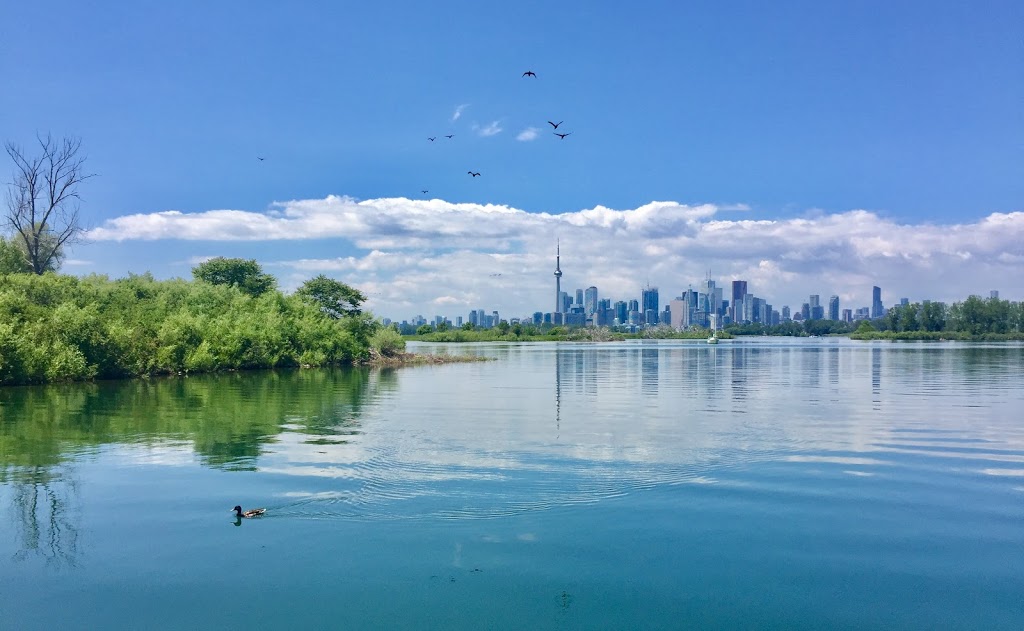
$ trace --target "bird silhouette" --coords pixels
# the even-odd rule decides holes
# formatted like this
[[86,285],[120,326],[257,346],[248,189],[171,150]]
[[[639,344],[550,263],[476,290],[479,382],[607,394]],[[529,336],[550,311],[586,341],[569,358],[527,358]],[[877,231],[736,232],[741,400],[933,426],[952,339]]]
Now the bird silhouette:
[[257,156],[257,159],[260,161],[264,161],[265,159],[266,158],[262,157]]
[[432,142],[435,141],[436,137],[428,137],[428,140]]
[[478,172],[468,171],[467,173],[471,175],[472,177],[476,177],[482,175]]
[[450,135],[446,135],[445,137],[449,139],[453,138],[454,136],[454,134]]
[[426,194],[430,191],[426,190],[421,190],[421,191],[422,194]]
[[559,133],[555,132],[554,135],[559,136],[561,140],[562,139],[564,140],[565,137],[569,135],[571,135],[572,132],[561,134],[563,133]]
[[561,121],[557,123],[555,123],[551,121],[546,121],[551,125],[552,125],[554,129],[556,129],[565,121]]
[[522,76],[524,77],[531,76],[535,78],[538,76],[531,70],[527,70],[529,71],[524,72]]

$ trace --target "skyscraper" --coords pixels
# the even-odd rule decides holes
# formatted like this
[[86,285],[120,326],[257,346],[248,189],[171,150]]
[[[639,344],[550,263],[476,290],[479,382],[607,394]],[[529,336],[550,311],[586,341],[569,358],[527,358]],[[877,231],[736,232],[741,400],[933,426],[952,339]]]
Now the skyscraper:
[[560,269],[560,242],[556,242],[556,269],[554,273],[556,280],[556,307],[555,312],[560,314],[563,310],[562,291],[561,292],[560,283],[562,272]]
[[578,288],[575,293],[576,297],[575,304],[580,305],[584,305],[584,295],[583,290]]
[[744,320],[742,307],[745,295],[747,295],[747,281],[734,280],[732,283],[731,305],[733,310],[732,316],[733,322],[741,322]]
[[586,315],[591,316],[595,314],[597,310],[598,300],[598,289],[594,286],[590,286],[585,290],[584,297],[584,306]]
[[640,311],[646,315],[649,311],[653,310],[655,314],[655,320],[659,309],[659,302],[658,287],[651,287],[648,285],[647,289],[642,289]]
[[829,297],[828,310],[828,320],[838,321],[840,312],[839,302],[839,298],[836,294]]
[[872,292],[871,318],[874,319],[884,317],[884,309],[881,298],[881,290],[879,286],[874,286]]

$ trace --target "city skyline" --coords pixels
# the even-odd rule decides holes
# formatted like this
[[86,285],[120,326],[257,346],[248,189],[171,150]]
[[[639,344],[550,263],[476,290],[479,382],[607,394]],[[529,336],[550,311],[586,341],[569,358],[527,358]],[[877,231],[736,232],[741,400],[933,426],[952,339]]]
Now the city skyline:
[[[551,251],[561,242],[564,288],[596,286],[607,295],[631,297],[649,282],[669,298],[711,275],[723,285],[744,278],[756,294],[797,310],[809,294],[838,295],[843,305],[871,306],[870,287],[880,285],[888,296],[953,301],[995,289],[1011,301],[1024,295],[1024,118],[1019,116],[1022,3],[998,2],[978,6],[944,2],[729,4],[656,3],[641,11],[616,3],[520,3],[516,10],[545,19],[509,21],[507,6],[458,3],[437,6],[411,2],[322,5],[299,11],[279,3],[253,0],[246,8],[184,0],[140,10],[105,11],[67,0],[12,3],[0,24],[8,49],[39,54],[0,55],[0,70],[15,89],[0,91],[3,139],[30,149],[39,133],[79,137],[91,177],[80,190],[87,239],[68,248],[64,273],[190,277],[193,265],[216,256],[255,259],[288,292],[321,273],[366,292],[366,309],[389,318],[438,313],[454,317],[482,306],[505,313],[551,308]],[[11,181],[11,163],[0,160],[0,181]],[[549,120],[571,136],[552,136]]]

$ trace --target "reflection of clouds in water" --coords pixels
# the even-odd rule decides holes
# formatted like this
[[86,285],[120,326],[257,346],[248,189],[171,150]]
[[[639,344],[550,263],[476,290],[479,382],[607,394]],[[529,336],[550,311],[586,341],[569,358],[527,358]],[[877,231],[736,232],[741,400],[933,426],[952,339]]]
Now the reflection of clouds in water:
[[[680,341],[644,341],[595,345],[563,344],[545,346],[475,345],[473,351],[501,355],[501,362],[400,371],[398,393],[365,410],[360,420],[361,433],[343,445],[308,445],[307,437],[286,433],[261,460],[262,471],[345,481],[344,498],[324,498],[363,511],[395,516],[429,509],[439,516],[483,517],[607,499],[650,488],[678,484],[744,484],[729,472],[772,461],[831,466],[848,476],[871,477],[882,466],[936,467],[948,459],[983,459],[1012,462],[1024,460],[1019,433],[989,422],[994,406],[1005,405],[1008,370],[1019,357],[986,360],[986,380],[973,379],[957,391],[965,357],[955,352],[921,358],[922,349],[906,349],[829,340],[762,343],[736,342],[710,347]],[[984,403],[981,407],[951,414],[948,402],[926,412],[921,396],[930,396],[935,382],[945,384],[943,395]],[[1009,448],[967,452],[956,448],[958,440],[988,440],[981,433]],[[396,502],[431,496],[430,508],[399,507]],[[425,346],[419,350],[461,352],[463,347]],[[932,462],[908,461],[901,453],[928,456]]]

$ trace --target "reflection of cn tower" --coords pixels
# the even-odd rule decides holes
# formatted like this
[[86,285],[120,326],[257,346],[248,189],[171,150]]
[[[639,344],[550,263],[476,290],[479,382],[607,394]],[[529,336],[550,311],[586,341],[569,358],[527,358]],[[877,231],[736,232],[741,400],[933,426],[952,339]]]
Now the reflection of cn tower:
[[553,313],[561,313],[562,310],[561,299],[560,280],[563,272],[560,269],[560,243],[556,241],[556,269],[554,273],[556,280],[556,307]]

